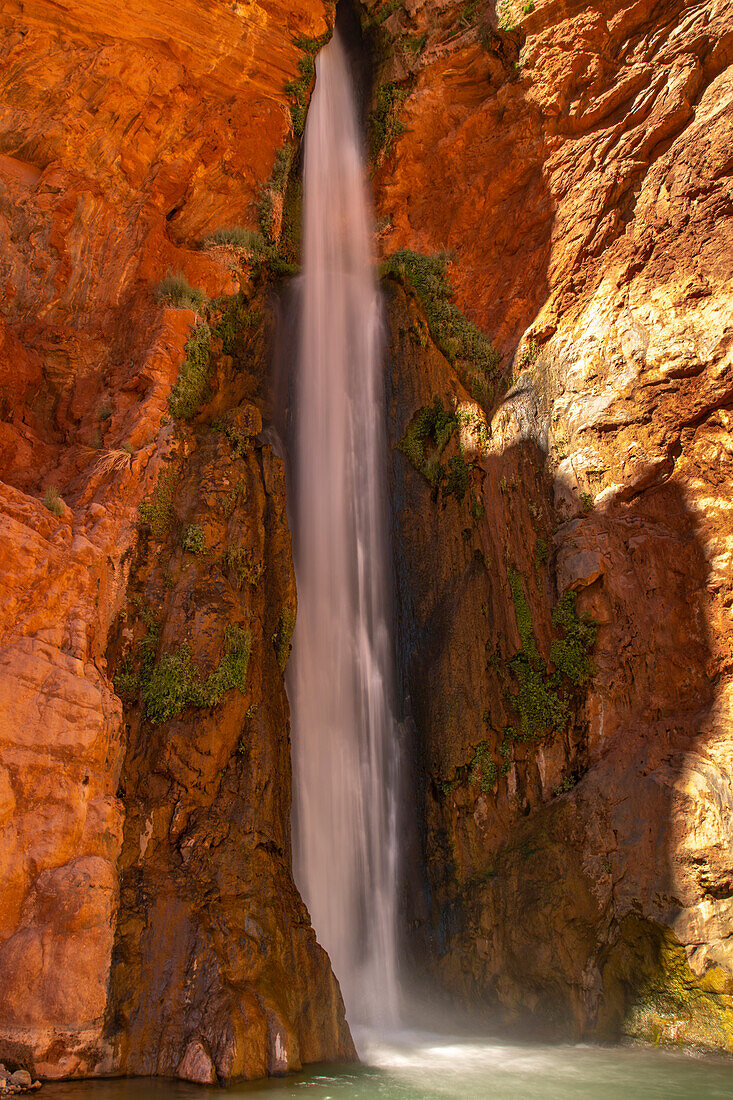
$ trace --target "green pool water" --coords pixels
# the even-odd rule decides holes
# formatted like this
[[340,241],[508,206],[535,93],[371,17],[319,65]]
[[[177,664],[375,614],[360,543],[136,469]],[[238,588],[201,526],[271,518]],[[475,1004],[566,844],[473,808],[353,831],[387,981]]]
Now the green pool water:
[[[363,1063],[356,1067],[314,1067],[288,1078],[234,1085],[222,1092],[248,1100],[453,1100],[579,1100],[584,1097],[606,1100],[733,1100],[733,1061],[635,1048],[605,1048],[581,1045],[542,1045],[448,1037],[421,1033],[402,1033],[388,1038],[357,1037]],[[181,1083],[147,1079],[48,1084],[40,1095],[48,1100],[192,1100],[212,1091]]]

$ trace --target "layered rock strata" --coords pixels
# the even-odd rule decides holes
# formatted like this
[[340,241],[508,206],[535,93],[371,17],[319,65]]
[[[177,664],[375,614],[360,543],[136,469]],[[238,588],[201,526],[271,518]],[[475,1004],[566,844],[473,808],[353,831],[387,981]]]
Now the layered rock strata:
[[[733,842],[731,838],[730,625],[731,163],[733,23],[726,2],[473,4],[365,4],[367,29],[382,53],[375,98],[375,178],[383,253],[452,251],[449,274],[464,314],[491,335],[502,358],[491,388],[475,389],[405,281],[390,280],[393,480],[402,692],[414,732],[422,873],[408,909],[413,957],[452,997],[503,1019],[581,1035],[629,1036],[731,1049]],[[214,350],[215,369],[205,408],[187,427],[164,422],[196,315],[156,303],[154,289],[170,268],[213,298],[248,284],[248,256],[199,243],[222,225],[255,225],[255,203],[308,100],[296,38],[326,31],[326,8],[269,0],[243,5],[10,2],[4,6],[0,114],[0,453],[3,499],[0,727],[0,1057],[46,1076],[155,1071],[201,1081],[282,1071],[304,1060],[352,1055],[337,988],[289,875],[287,709],[280,676],[294,599],[280,464],[261,428],[263,341]],[[269,188],[270,228],[279,233],[283,196]],[[162,487],[169,494],[162,528],[150,510]],[[170,706],[155,710],[150,684]]]
[[[733,393],[733,198],[731,174],[733,22],[724,3],[573,6],[541,2],[497,11],[419,4],[385,22],[390,44],[382,77],[405,96],[377,179],[383,250],[452,251],[449,273],[465,313],[494,337],[507,396],[468,393],[460,372],[431,343],[420,304],[400,287],[391,289],[395,514],[403,682],[422,771],[425,891],[410,915],[425,937],[419,965],[431,967],[442,989],[499,1017],[583,1035],[620,1035],[733,1050],[733,965],[729,933],[733,899],[733,736],[731,722],[730,406]],[[592,678],[573,670],[583,689],[575,692],[556,644],[567,639],[568,592],[593,623]],[[462,498],[423,461],[438,456],[446,469],[458,454],[469,468]],[[425,415],[436,399],[460,415],[446,450]],[[417,462],[409,445],[421,423],[426,441]],[[554,710],[553,692],[569,703],[566,715]]]
[[[203,237],[223,226],[256,224],[256,199],[292,126],[285,83],[298,75],[299,38],[327,30],[324,6],[266,2],[241,5],[13,3],[3,5],[0,92],[0,420],[2,587],[0,722],[0,1047],[5,1061],[51,1077],[116,1072],[163,1072],[199,1080],[281,1071],[305,1060],[352,1054],[337,987],[290,877],[288,718],[270,619],[279,600],[294,600],[279,462],[264,445],[235,462],[222,441],[174,431],[167,402],[197,316],[156,302],[155,289],[168,271],[179,272],[207,296],[235,293],[247,280],[246,254],[201,247]],[[244,691],[229,687],[216,711],[191,710],[171,728],[124,714],[107,656],[111,628],[135,632],[130,595],[154,606],[161,659],[188,642],[198,675],[224,655],[228,618],[249,636],[251,651]],[[141,504],[175,465],[187,466],[171,514],[202,516],[206,558],[175,560],[182,586],[161,590],[160,551],[138,546]],[[225,493],[237,468],[250,493],[230,522],[251,542],[264,578],[255,595],[210,572],[229,535],[212,502]],[[218,414],[255,393],[241,378],[232,391],[218,390]]]

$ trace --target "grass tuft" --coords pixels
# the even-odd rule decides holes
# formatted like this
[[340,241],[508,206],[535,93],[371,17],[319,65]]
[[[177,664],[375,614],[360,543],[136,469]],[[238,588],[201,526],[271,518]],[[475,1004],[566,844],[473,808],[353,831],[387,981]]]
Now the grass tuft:
[[59,490],[56,486],[50,486],[45,491],[43,501],[46,508],[55,515],[61,517],[64,512],[64,503]]
[[207,303],[207,298],[203,291],[197,288],[191,287],[183,273],[169,271],[159,284],[156,291],[156,298],[159,303],[170,305],[176,308],[185,308],[201,314]]
[[261,256],[266,250],[266,244],[262,233],[238,226],[220,228],[205,238],[203,242],[204,247],[221,246],[244,250],[253,256]]

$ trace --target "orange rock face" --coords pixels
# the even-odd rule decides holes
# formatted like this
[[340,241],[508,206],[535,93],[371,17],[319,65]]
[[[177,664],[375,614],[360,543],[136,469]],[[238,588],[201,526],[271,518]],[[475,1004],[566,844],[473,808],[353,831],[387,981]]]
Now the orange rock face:
[[[201,238],[222,226],[256,224],[255,199],[291,126],[284,84],[298,73],[295,37],[321,34],[327,26],[321,1],[311,3],[165,4],[9,3],[0,12],[0,469],[3,518],[0,528],[2,654],[0,658],[0,1047],[44,1076],[73,1076],[142,1065],[197,1080],[282,1069],[285,1063],[352,1053],[337,989],[289,874],[287,716],[281,682],[275,710],[260,725],[260,751],[277,744],[281,789],[263,812],[261,828],[277,833],[278,852],[269,873],[284,907],[267,918],[297,958],[300,975],[279,971],[280,993],[208,1020],[234,1028],[226,1055],[179,1009],[179,1030],[160,1055],[161,1031],[152,1020],[124,1041],[109,1019],[112,946],[134,918],[120,908],[120,867],[127,874],[134,831],[119,783],[129,738],[107,664],[107,637],[124,604],[138,528],[138,504],[155,483],[170,434],[167,403],[195,314],[155,304],[155,287],[168,270],[179,271],[211,297],[235,292],[242,273],[226,250],[200,250]],[[197,928],[190,899],[177,905],[161,891],[160,904],[180,928]],[[321,989],[320,1008],[301,1020],[304,987]],[[213,749],[220,767],[237,746],[223,735]],[[257,984],[258,974],[232,962],[232,980]],[[232,884],[249,875],[235,851]],[[158,851],[160,837],[148,834],[138,850]],[[259,855],[258,873],[264,876],[269,857]]]
[[[731,626],[731,501],[733,21],[725,1],[568,4],[560,0],[477,8],[450,0],[414,0],[388,16],[385,77],[404,86],[400,131],[374,178],[384,251],[450,249],[459,306],[491,335],[515,384],[482,409],[434,343],[414,296],[390,284],[393,442],[436,397],[462,414],[444,456],[456,479],[436,489],[402,450],[393,457],[402,683],[414,724],[417,782],[412,925],[415,962],[460,1001],[579,1035],[632,1035],[733,1050]],[[291,128],[284,83],[298,74],[295,38],[327,29],[324,3],[7,0],[0,14],[0,636],[0,1054],[49,1077],[125,1072],[167,1074],[202,1083],[281,1072],[310,1060],[353,1056],[339,991],[290,875],[288,713],[281,677],[295,600],[280,461],[262,433],[264,337],[233,354],[215,342],[212,390],[192,426],[170,424],[168,401],[196,315],[156,303],[155,288],[168,270],[181,271],[210,297],[234,294],[248,274],[232,251],[199,247],[217,227],[255,224],[257,197]],[[553,610],[568,591],[597,625],[592,677],[571,695],[565,723],[519,731],[520,669],[557,673]],[[230,623],[250,635],[246,677],[209,707],[201,695],[154,721],[139,667],[154,643],[155,667],[192,675],[199,689],[227,667]],[[140,535],[139,506],[175,470],[170,523]]]
[[[467,1002],[577,1034],[620,1034],[733,1049],[733,957],[726,932],[733,904],[733,728],[731,721],[730,403],[733,392],[733,195],[730,177],[733,128],[733,22],[728,4],[595,4],[581,8],[539,0],[529,12],[505,3],[472,19],[440,5],[415,5],[387,25],[401,61],[386,71],[409,91],[398,116],[404,126],[377,177],[378,209],[388,225],[381,247],[453,252],[450,272],[461,307],[492,336],[515,383],[503,399],[487,406],[486,438],[463,438],[471,491],[480,495],[480,509],[434,490],[401,452],[395,455],[396,517],[404,687],[411,700],[424,802],[422,825],[428,890],[413,915],[425,938],[419,964],[431,966],[441,986]],[[593,680],[564,723],[519,719],[537,668],[554,676],[552,608],[568,590],[597,625]],[[449,362],[418,338],[418,306],[392,291],[393,430],[396,443],[434,396],[470,411],[471,400]]]

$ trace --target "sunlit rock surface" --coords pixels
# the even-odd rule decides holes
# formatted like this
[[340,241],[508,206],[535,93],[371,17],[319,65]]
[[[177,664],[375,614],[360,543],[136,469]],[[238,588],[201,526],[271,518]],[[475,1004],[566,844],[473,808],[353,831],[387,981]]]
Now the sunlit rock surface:
[[[411,703],[424,804],[421,824],[427,874],[409,914],[425,937],[418,957],[463,1004],[483,1003],[499,1017],[587,1035],[619,1034],[733,1050],[733,956],[728,932],[733,904],[733,727],[731,723],[731,481],[730,408],[733,397],[733,189],[733,19],[727,3],[571,5],[500,5],[461,20],[448,4],[414,5],[387,25],[397,45],[383,73],[409,91],[398,116],[405,126],[375,178],[385,255],[402,246],[424,253],[452,250],[450,272],[461,308],[493,337],[515,386],[488,404],[489,441],[464,448],[472,467],[466,501],[435,491],[399,451],[394,469],[403,688]],[[509,662],[520,647],[518,602],[509,589],[512,570],[519,575],[541,655],[550,658],[551,608],[568,589],[598,625],[593,680],[561,733],[526,743],[506,736],[517,720]],[[392,288],[393,442],[403,439],[414,414],[435,399],[471,403],[449,363],[420,337],[418,304]]]
[[[727,2],[499,5],[417,1],[389,14],[382,76],[408,92],[397,114],[404,127],[375,174],[381,250],[453,251],[450,273],[461,309],[492,336],[517,384],[481,407],[431,340],[411,292],[390,283],[393,443],[436,395],[466,412],[444,455],[471,465],[465,496],[437,493],[399,450],[393,461],[401,674],[418,759],[405,830],[412,957],[462,1003],[567,1033],[645,1038],[731,1049],[732,764],[731,701],[731,533],[733,19]],[[213,403],[188,435],[163,422],[195,315],[157,305],[153,290],[171,268],[212,297],[234,293],[247,274],[228,252],[199,249],[200,239],[222,225],[255,226],[255,201],[291,128],[284,85],[297,74],[296,36],[322,34],[327,10],[319,3],[6,2],[0,13],[0,563],[0,1055],[46,1076],[161,1072],[200,1082],[283,1071],[305,1060],[352,1054],[338,990],[290,877],[287,707],[281,677],[282,610],[295,602],[280,463],[264,436],[234,458],[210,423],[234,406],[263,412],[263,347],[237,367],[218,347]],[[217,716],[194,709],[152,728],[114,692],[110,675],[144,634],[143,607],[156,617],[167,652],[189,641],[202,668],[219,667],[227,621],[249,622],[253,641],[245,695],[231,691]],[[593,675],[559,735],[507,743],[506,729],[517,725],[508,666],[519,649],[517,574],[541,657],[550,658],[553,607],[567,589],[598,625]],[[187,557],[172,532],[138,541],[138,507],[163,472],[178,463],[174,532],[200,525],[210,558]],[[231,542],[245,547],[259,585],[233,583],[222,555]],[[233,462],[250,489],[224,525],[218,499],[230,493]],[[61,491],[55,512],[43,505],[49,487]]]
[[[135,726],[112,687],[106,654],[110,628],[132,613],[126,596],[138,533],[138,507],[175,449],[167,403],[195,314],[156,305],[154,288],[170,268],[212,297],[235,292],[243,272],[230,253],[199,250],[201,238],[223,225],[256,225],[255,199],[291,126],[284,85],[297,74],[296,36],[323,34],[326,10],[314,3],[10,3],[0,12],[0,475],[2,479],[0,709],[0,1041],[1,1054],[49,1077],[128,1071],[177,1075],[199,1081],[259,1075],[311,1060],[351,1055],[340,995],[290,876],[288,720],[281,674],[269,635],[254,627],[248,702],[237,691],[221,721],[158,728],[159,757],[131,764]],[[239,518],[251,539],[265,540],[265,514],[279,516],[275,571],[292,579],[281,473],[270,452],[251,470],[254,498]],[[212,592],[197,593],[190,568],[187,610],[166,628],[169,647],[200,636],[213,615],[212,659],[227,624]],[[194,463],[214,492],[227,481],[226,461],[207,452],[208,462]],[[219,853],[203,879],[191,866],[190,847],[176,848],[188,828],[199,861],[212,843]],[[200,489],[194,483],[191,498],[175,502],[182,520]],[[43,502],[51,486],[61,493],[53,512]],[[248,705],[260,708],[256,724],[243,725]],[[262,611],[240,605],[240,613],[256,618]]]

